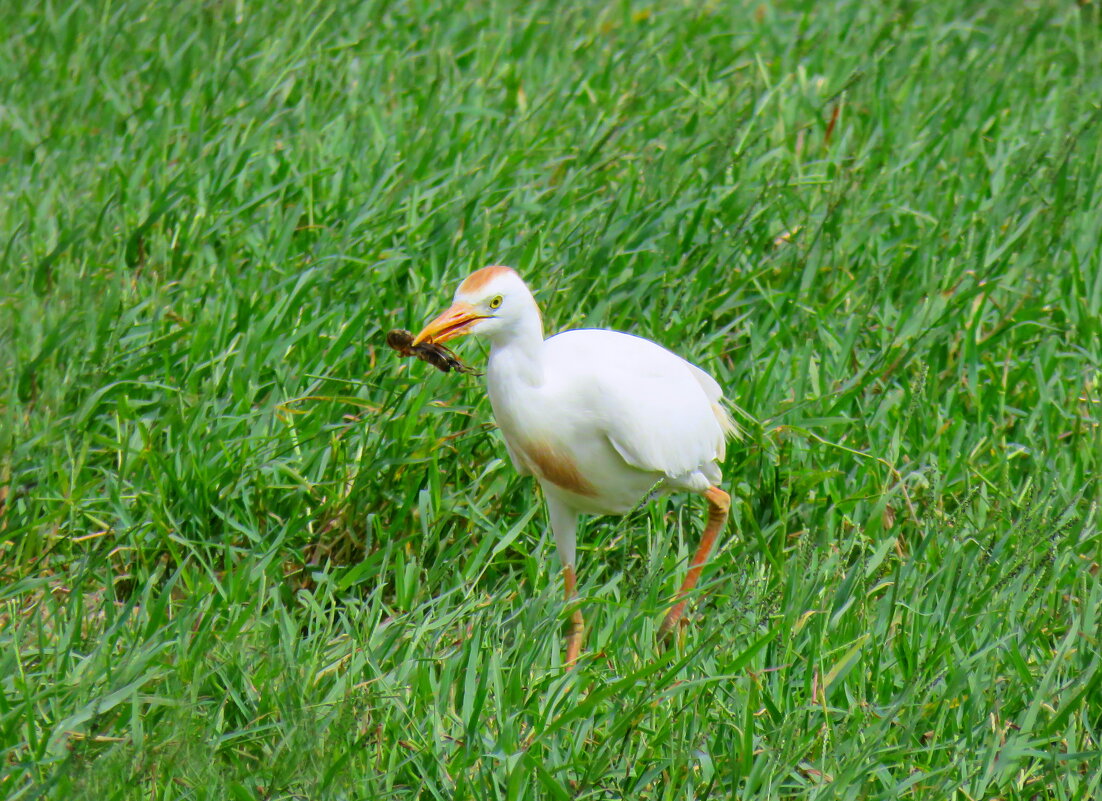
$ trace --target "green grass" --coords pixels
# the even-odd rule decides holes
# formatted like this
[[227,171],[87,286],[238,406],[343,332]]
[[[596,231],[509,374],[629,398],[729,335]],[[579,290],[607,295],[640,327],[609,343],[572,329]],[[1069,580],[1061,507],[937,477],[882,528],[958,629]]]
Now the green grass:
[[[61,3],[0,3],[0,751],[0,796],[16,799],[675,799],[1088,799],[1102,796],[1102,535],[1102,222],[1102,30],[1097,3],[535,3]],[[446,304],[459,278],[486,263],[514,264],[535,288],[550,330],[601,325],[655,338],[712,371],[748,417],[749,436],[724,465],[734,505],[729,533],[701,583],[680,647],[659,654],[653,635],[702,527],[702,503],[682,496],[653,503],[629,518],[591,520],[580,535],[580,584],[591,632],[579,670],[562,671],[563,610],[557,562],[537,488],[509,466],[480,381],[400,360],[382,346],[386,329],[415,328]],[[459,349],[475,365],[484,353],[472,342]]]

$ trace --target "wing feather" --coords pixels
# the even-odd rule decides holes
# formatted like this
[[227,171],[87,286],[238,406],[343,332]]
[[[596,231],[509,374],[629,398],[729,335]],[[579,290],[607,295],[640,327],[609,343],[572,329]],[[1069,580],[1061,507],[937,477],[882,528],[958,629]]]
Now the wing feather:
[[548,340],[549,354],[557,364],[567,366],[571,380],[579,385],[569,390],[584,393],[601,432],[623,460],[637,469],[679,479],[698,471],[715,472],[715,462],[722,460],[729,428],[724,425],[721,388],[707,373],[651,341],[621,333],[599,330],[568,331]]

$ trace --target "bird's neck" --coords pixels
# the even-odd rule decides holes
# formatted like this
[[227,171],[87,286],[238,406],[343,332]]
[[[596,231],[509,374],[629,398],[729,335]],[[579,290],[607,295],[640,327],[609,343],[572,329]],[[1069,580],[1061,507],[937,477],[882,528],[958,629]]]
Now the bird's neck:
[[491,345],[488,368],[491,373],[500,371],[530,385],[537,386],[543,382],[544,374],[543,354],[544,340],[541,321],[537,309],[534,314],[527,317],[522,324],[501,332],[491,340]]

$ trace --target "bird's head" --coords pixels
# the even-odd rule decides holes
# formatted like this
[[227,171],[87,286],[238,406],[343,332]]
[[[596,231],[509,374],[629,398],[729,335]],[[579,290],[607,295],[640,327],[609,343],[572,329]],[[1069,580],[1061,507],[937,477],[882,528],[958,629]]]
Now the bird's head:
[[502,266],[491,266],[480,269],[468,276],[457,289],[452,306],[429,322],[413,340],[415,346],[426,342],[439,344],[466,334],[482,335],[492,340],[506,337],[535,323],[537,332],[540,324],[538,307],[529,289],[513,269]]

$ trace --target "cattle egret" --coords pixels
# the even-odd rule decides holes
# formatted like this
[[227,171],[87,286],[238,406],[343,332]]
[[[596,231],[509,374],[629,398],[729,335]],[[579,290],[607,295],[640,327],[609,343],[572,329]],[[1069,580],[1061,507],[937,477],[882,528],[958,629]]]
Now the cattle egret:
[[[576,593],[576,531],[579,514],[624,515],[637,506],[656,485],[662,491],[687,490],[704,496],[709,506],[704,534],[676,599],[659,628],[663,640],[674,630],[728,514],[730,496],[719,488],[726,439],[739,431],[725,410],[720,385],[704,371],[650,340],[619,332],[594,329],[571,330],[544,339],[539,307],[526,284],[512,268],[492,265],[472,273],[460,284],[451,307],[427,324],[411,344],[439,344],[466,334],[482,335],[490,344],[487,380],[490,402],[513,464],[520,474],[534,475],[542,487],[563,572],[566,602],[571,603]],[[572,667],[580,652],[585,627],[581,610],[575,605],[567,638],[566,664]]]

